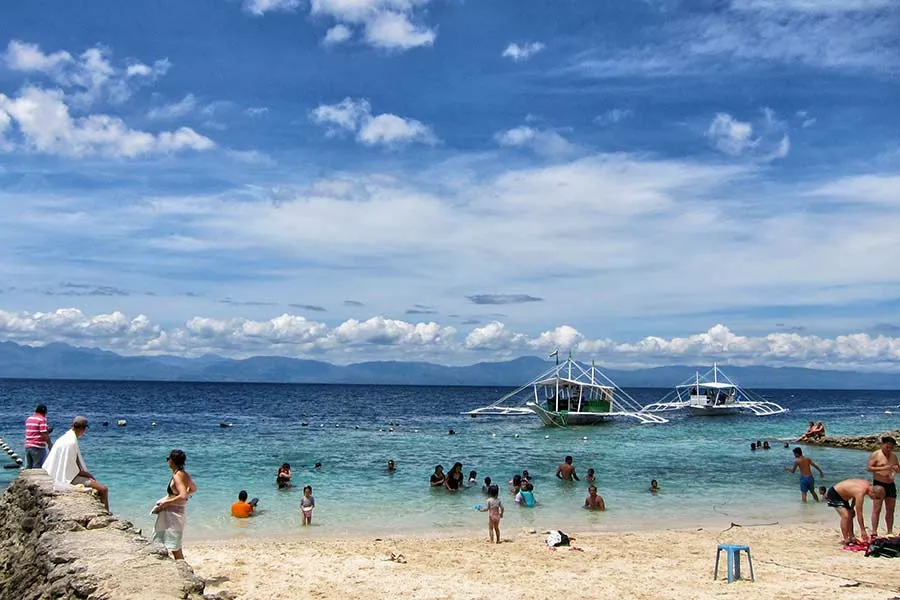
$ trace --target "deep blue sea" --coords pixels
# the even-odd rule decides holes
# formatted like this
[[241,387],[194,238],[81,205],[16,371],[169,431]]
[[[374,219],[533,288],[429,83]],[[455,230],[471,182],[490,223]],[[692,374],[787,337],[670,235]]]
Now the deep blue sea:
[[[536,417],[472,418],[459,413],[489,403],[506,392],[507,388],[0,380],[0,435],[23,456],[23,422],[39,401],[48,405],[54,439],[64,433],[77,413],[87,416],[91,425],[80,446],[89,468],[100,481],[110,486],[111,510],[148,531],[154,522],[147,512],[164,493],[171,474],[164,460],[171,448],[183,448],[188,456],[187,468],[200,489],[190,501],[187,539],[280,534],[337,535],[482,531],[487,517],[472,508],[483,501],[479,486],[454,494],[427,486],[435,464],[463,463],[466,475],[472,469],[503,484],[525,468],[535,479],[536,508],[518,508],[506,492],[501,495],[507,510],[502,527],[509,530],[564,528],[577,531],[691,527],[714,523],[837,521],[823,505],[800,505],[797,476],[783,472],[793,457],[780,440],[798,437],[809,420],[824,421],[830,434],[864,434],[898,428],[900,392],[864,391],[764,390],[762,395],[791,409],[788,414],[771,417],[676,417],[663,426],[622,423],[564,429],[544,427]],[[825,486],[847,477],[867,477],[865,452],[810,448],[806,452],[825,469]],[[582,510],[587,484],[560,482],[553,477],[557,466],[570,453],[582,478],[592,466],[609,511],[598,513]],[[260,514],[243,522],[230,518],[229,508],[242,488],[260,499]],[[298,508],[303,484],[312,484],[317,505],[311,527],[301,528]],[[292,464],[296,489],[276,490],[274,473],[283,461]],[[628,390],[641,404],[657,400],[668,390]],[[772,450],[749,452],[750,442],[769,439]],[[646,492],[651,479],[659,480],[662,490],[657,496]],[[18,471],[3,469],[0,483],[8,484]],[[394,459],[399,469],[391,475],[384,470],[387,459]],[[116,427],[118,419],[127,419],[127,427]]]

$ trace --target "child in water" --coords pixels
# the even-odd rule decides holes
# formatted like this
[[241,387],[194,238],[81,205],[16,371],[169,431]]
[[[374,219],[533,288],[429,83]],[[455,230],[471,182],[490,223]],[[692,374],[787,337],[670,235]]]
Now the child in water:
[[303,489],[303,497],[301,498],[300,505],[302,516],[302,525],[311,525],[312,512],[315,506],[315,501],[312,495],[312,488],[310,485],[306,485]]
[[492,484],[489,489],[489,498],[485,506],[478,509],[482,512],[488,512],[489,522],[489,537],[491,543],[500,543],[500,532],[499,525],[504,513],[504,509],[501,501],[499,498],[499,488],[496,484]]

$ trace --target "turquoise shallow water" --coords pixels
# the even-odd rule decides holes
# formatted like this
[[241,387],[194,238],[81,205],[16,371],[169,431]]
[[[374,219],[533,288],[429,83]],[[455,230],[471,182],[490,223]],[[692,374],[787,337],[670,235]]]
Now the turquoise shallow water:
[[[428,479],[436,463],[448,470],[454,461],[504,484],[517,472],[527,468],[535,479],[536,508],[516,508],[510,495],[502,495],[507,511],[503,528],[620,529],[699,526],[708,523],[834,520],[825,507],[800,505],[797,476],[782,471],[793,457],[777,440],[798,436],[810,420],[824,420],[830,432],[844,434],[870,433],[896,428],[900,392],[765,390],[764,395],[791,408],[788,414],[772,417],[676,418],[666,425],[613,424],[565,429],[543,427],[536,418],[471,418],[458,413],[488,403],[506,391],[500,388],[29,381],[0,381],[0,435],[21,452],[23,422],[38,401],[48,404],[55,437],[63,433],[75,414],[86,414],[92,425],[80,444],[91,471],[111,488],[112,511],[149,530],[154,519],[147,514],[171,477],[164,460],[171,447],[183,448],[199,491],[189,503],[188,539],[284,534],[327,535],[418,533],[451,534],[485,529],[486,517],[472,508],[483,500],[479,487],[453,494],[428,488]],[[866,477],[864,453],[833,449],[808,449],[808,453],[825,469],[825,486],[847,477]],[[580,508],[586,495],[586,483],[567,484],[554,479],[555,467],[570,453],[582,479],[590,466],[596,469],[598,487],[609,511],[595,514]],[[296,485],[312,484],[317,504],[311,529],[299,524],[300,489],[276,490],[274,475],[282,461],[292,463]],[[260,514],[249,520],[233,520],[227,510],[241,488],[260,499]],[[629,390],[643,404],[658,399],[666,390]],[[770,439],[773,449],[750,453],[751,440]],[[651,479],[659,480],[663,491],[655,497],[646,491]],[[383,468],[392,457],[399,469],[390,475]],[[7,483],[16,472],[0,471]],[[115,427],[117,419],[128,419],[127,427]],[[234,427],[218,427],[224,420]]]

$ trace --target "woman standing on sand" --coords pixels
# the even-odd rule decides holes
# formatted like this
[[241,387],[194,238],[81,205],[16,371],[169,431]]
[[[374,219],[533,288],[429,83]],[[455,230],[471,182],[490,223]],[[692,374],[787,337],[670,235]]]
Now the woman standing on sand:
[[154,528],[153,541],[159,542],[166,546],[176,560],[183,560],[182,542],[186,521],[186,504],[190,495],[196,492],[197,488],[191,477],[184,469],[186,461],[186,455],[183,450],[173,448],[166,460],[169,467],[172,471],[172,477],[167,488],[167,495],[158,501],[151,512],[157,515],[157,520]]

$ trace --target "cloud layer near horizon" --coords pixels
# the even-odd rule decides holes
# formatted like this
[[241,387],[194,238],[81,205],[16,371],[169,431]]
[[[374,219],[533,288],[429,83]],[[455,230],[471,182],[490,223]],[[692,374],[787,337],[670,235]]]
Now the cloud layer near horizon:
[[707,331],[684,337],[663,338],[651,336],[632,342],[589,338],[571,326],[563,325],[534,336],[511,330],[497,320],[463,334],[453,327],[374,317],[363,321],[350,319],[334,327],[298,315],[286,314],[262,321],[241,318],[219,319],[195,316],[181,326],[168,329],[155,324],[145,315],[130,317],[120,312],[92,315],[70,308],[47,313],[11,312],[0,310],[0,338],[31,346],[61,341],[79,347],[94,347],[129,355],[169,354],[183,356],[210,354],[239,358],[257,355],[314,358],[343,364],[377,357],[382,360],[414,360],[459,364],[495,359],[500,360],[527,354],[544,354],[559,348],[583,360],[596,359],[606,366],[631,368],[669,364],[719,361],[735,365],[765,365],[868,370],[900,371],[900,337],[853,334],[831,338],[793,333],[774,333],[759,337],[739,336],[720,323]]

